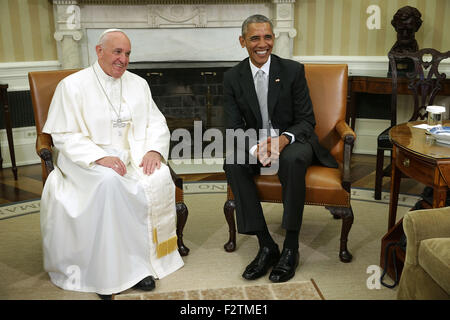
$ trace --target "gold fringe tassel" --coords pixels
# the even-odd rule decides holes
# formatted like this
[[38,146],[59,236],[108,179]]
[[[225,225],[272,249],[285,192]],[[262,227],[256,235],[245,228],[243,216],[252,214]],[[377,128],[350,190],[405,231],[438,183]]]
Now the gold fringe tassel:
[[157,232],[156,227],[153,231],[153,240],[155,244],[156,242],[156,250],[157,258],[160,258],[166,255],[167,255],[177,249],[177,237],[176,235],[161,243],[158,243],[157,236]]

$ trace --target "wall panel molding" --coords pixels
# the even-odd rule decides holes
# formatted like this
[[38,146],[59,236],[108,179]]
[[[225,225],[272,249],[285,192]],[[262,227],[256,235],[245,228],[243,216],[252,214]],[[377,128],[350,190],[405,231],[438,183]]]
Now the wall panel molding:
[[0,83],[8,84],[8,91],[24,91],[29,90],[28,76],[28,72],[36,71],[57,70],[61,69],[61,65],[59,61],[54,60],[52,61],[39,61],[17,62],[12,62],[0,63]]
[[[304,64],[309,63],[347,64],[349,68],[349,75],[360,76],[367,76],[386,77],[388,70],[388,60],[387,56],[293,56],[293,59]],[[439,72],[444,72],[447,74],[447,78],[450,78],[450,59],[443,60],[440,65]]]
[[[36,130],[34,126],[31,127],[13,128],[13,138],[16,162],[16,166],[20,166],[33,164],[40,163],[40,159],[36,153],[35,149],[36,137]],[[0,130],[0,135],[1,155],[3,159],[3,168],[11,168],[11,160],[9,152],[8,143],[7,137],[5,128]]]

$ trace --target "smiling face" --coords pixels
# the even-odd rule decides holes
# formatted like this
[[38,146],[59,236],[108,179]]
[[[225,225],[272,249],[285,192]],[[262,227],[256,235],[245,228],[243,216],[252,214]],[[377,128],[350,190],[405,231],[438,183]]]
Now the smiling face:
[[126,35],[121,32],[109,32],[105,37],[103,43],[96,46],[96,50],[99,64],[105,73],[114,78],[120,78],[126,70],[128,65],[131,51],[131,45],[130,41]]
[[266,63],[272,51],[274,43],[274,35],[271,27],[269,23],[265,22],[266,23],[250,23],[245,34],[240,36],[239,40],[242,47],[246,47],[251,61],[255,66],[259,68]]

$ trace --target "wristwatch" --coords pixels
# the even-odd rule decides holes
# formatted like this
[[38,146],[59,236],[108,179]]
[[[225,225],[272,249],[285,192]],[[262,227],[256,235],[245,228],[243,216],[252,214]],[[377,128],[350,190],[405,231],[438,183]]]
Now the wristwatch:
[[281,134],[284,135],[289,141],[289,145],[292,141],[292,138],[289,134],[283,133]]

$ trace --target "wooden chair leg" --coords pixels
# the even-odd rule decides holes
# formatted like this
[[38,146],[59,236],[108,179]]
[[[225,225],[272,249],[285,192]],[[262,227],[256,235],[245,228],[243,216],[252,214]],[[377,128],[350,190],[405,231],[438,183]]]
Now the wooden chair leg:
[[229,240],[224,246],[225,251],[230,252],[231,252],[235,251],[236,247],[236,227],[234,215],[235,207],[235,201],[233,200],[227,200],[224,205],[224,211],[225,217],[229,227]]
[[344,210],[341,217],[342,217],[341,239],[340,240],[340,251],[339,256],[341,261],[347,263],[351,261],[352,259],[352,254],[349,252],[347,247],[348,235],[352,226],[354,219],[354,217],[353,212],[351,207],[349,207]]
[[331,207],[325,206],[326,209],[329,210],[332,215],[334,219],[341,219],[341,216],[335,212],[334,207]]
[[328,210],[330,210],[334,217],[336,215],[341,217],[342,221],[340,244],[339,257],[342,262],[349,263],[352,259],[352,254],[348,250],[347,246],[348,236],[354,219],[353,212],[351,206],[349,208],[341,207],[327,207]]
[[178,249],[181,256],[187,256],[190,250],[190,249],[185,246],[183,242],[183,232],[187,219],[188,215],[188,211],[187,206],[182,202],[178,202],[180,203],[176,203],[177,222],[176,229],[177,239]]
[[383,175],[384,157],[384,149],[377,148],[376,165],[376,174],[375,183],[374,198],[377,200],[381,200],[382,184]]

